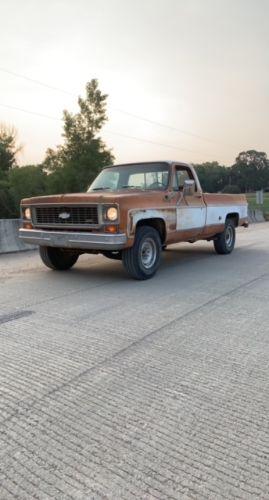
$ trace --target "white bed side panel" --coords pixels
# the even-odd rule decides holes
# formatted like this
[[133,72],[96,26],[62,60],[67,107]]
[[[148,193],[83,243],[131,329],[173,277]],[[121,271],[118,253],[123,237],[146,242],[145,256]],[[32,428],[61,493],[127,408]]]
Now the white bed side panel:
[[247,206],[243,205],[236,205],[232,206],[208,206],[207,209],[206,225],[224,224],[222,223],[225,222],[226,217],[228,213],[237,213],[239,214],[239,218],[242,218],[247,217],[248,213]]

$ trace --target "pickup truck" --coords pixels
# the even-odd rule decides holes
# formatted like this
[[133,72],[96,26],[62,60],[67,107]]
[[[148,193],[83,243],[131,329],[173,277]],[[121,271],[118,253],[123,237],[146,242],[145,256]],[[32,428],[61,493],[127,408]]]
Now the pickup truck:
[[196,172],[192,165],[175,161],[159,161],[108,166],[103,169],[85,193],[53,195],[23,199],[21,205],[22,227],[19,232],[20,238],[26,243],[39,245],[40,256],[46,266],[55,270],[67,270],[75,264],[79,256],[84,253],[100,253],[108,258],[121,260],[128,274],[135,279],[144,280],[152,277],[160,266],[161,253],[168,245],[181,242],[194,242],[198,240],[213,241],[215,251],[219,254],[231,254],[235,244],[235,229],[239,226],[248,227],[248,209],[245,195],[211,194],[203,193]]

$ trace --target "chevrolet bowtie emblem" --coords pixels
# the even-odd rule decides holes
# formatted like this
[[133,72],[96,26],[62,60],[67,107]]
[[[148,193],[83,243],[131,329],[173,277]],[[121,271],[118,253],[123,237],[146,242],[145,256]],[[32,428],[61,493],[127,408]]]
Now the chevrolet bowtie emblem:
[[61,212],[58,216],[59,218],[65,220],[69,218],[70,218],[70,216],[71,214],[67,212]]

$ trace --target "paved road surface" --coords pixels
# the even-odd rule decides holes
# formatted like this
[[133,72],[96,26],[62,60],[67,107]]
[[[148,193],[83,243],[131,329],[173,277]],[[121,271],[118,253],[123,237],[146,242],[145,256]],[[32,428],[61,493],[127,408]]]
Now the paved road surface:
[[238,247],[231,256],[216,256],[210,243],[175,245],[164,254],[162,267],[155,278],[147,282],[136,282],[126,276],[119,262],[110,261],[100,256],[83,256],[72,271],[63,273],[48,271],[40,262],[36,252],[0,256],[0,499],[19,499],[215,499],[269,499],[269,439],[268,435],[269,353],[269,223],[238,231]]

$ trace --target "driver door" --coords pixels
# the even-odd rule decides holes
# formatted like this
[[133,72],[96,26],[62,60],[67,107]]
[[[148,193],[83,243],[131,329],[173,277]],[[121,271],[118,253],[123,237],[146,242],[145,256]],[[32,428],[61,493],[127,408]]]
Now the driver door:
[[[183,166],[175,166],[173,182],[173,189],[180,191],[177,199],[176,214],[176,230],[180,232],[190,231],[190,238],[200,234],[204,228],[206,221],[206,207],[203,198],[202,193],[198,191],[196,183],[191,170],[187,167]],[[192,194],[184,193],[184,184],[185,180],[193,180],[195,183],[195,189]]]

